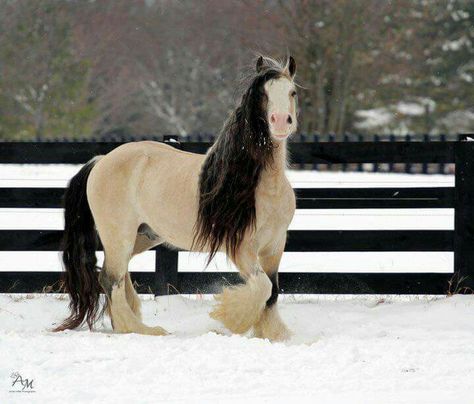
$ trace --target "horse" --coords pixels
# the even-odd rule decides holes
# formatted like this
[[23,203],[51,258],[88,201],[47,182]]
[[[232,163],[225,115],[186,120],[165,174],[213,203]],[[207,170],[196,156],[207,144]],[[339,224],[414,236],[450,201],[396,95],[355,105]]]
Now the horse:
[[[168,332],[159,326],[151,327],[142,323],[140,302],[128,272],[128,264],[132,257],[161,244],[184,250],[209,253],[208,264],[217,252],[224,252],[239,270],[243,283],[225,288],[215,298],[217,303],[209,314],[233,333],[244,334],[251,330],[255,337],[278,341],[288,339],[292,335],[277,311],[279,264],[284,250],[288,228],[295,211],[295,194],[285,174],[287,166],[287,140],[297,129],[297,97],[295,81],[296,63],[291,55],[284,63],[260,55],[239,105],[229,116],[215,142],[205,155],[186,152],[159,142],[147,141],[125,143],[103,156],[97,156],[84,165],[70,181],[64,197],[65,219],[62,260],[66,273],[64,284],[70,298],[70,315],[54,331],[78,328],[86,322],[90,330],[105,311],[109,315],[114,332],[164,335]],[[95,254],[100,238],[105,256],[103,268],[99,271]],[[104,306],[100,302],[101,292],[106,296]]]

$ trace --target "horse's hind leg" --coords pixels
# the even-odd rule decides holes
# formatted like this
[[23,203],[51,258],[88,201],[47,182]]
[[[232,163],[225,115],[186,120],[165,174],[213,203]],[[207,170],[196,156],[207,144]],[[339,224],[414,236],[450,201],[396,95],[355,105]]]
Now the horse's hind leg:
[[[132,232],[134,238],[127,237],[126,232],[117,231],[117,228],[111,229],[110,233],[105,229],[101,228],[99,232],[104,247],[105,257],[105,264],[100,277],[100,282],[106,293],[108,298],[108,312],[110,315],[114,331],[121,333],[136,333],[152,335],[166,335],[167,333],[162,327],[149,327],[143,324],[141,320],[134,312],[131,305],[127,299],[127,282],[130,282],[129,286],[135,294],[128,273],[128,265],[133,249],[133,245],[135,241],[136,232]],[[133,294],[132,300],[138,299],[137,295]],[[108,236],[113,234],[113,238]]]
[[[126,299],[131,309],[135,315],[138,319],[142,320],[141,309],[141,302],[136,291],[134,286],[129,272],[127,272],[124,278],[125,286],[125,291]],[[106,284],[110,290],[111,286],[111,282],[108,278],[107,272],[104,264],[104,268],[101,273],[100,278],[100,282],[105,291]],[[111,319],[112,316],[110,309],[110,302],[108,298],[107,301],[105,311]]]
[[[142,223],[138,228],[138,233],[136,237],[133,249],[132,256],[134,256],[146,251],[162,242],[156,233],[146,223]],[[141,303],[128,271],[125,277],[125,283],[126,299],[135,315],[140,319],[142,319],[141,312]]]

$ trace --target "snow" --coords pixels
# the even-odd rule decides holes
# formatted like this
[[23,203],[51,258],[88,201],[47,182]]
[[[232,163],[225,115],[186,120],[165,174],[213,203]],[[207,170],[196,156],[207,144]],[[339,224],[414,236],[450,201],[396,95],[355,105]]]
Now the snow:
[[468,83],[472,83],[473,79],[473,77],[472,75],[465,72],[460,72],[460,78]]
[[[416,97],[414,101],[401,101],[396,104],[391,104],[386,106],[373,109],[363,110],[356,111],[356,116],[360,121],[355,123],[355,127],[361,130],[377,129],[385,133],[391,133],[400,132],[400,130],[410,122],[404,122],[408,119],[422,116],[429,112],[435,111],[436,103],[432,99],[421,97]],[[385,78],[386,82],[390,78]],[[404,134],[406,131],[402,131]]]
[[474,128],[474,110],[458,110],[447,113],[440,121],[440,124],[445,127],[455,127],[458,133],[472,133],[472,129]]
[[400,114],[412,116],[419,116],[424,114],[425,110],[424,106],[417,103],[411,102],[412,103],[406,102],[399,102],[396,107],[397,110]]
[[455,40],[446,41],[442,46],[442,50],[445,51],[459,51],[463,47],[469,48],[471,45],[471,41],[468,37],[463,35],[459,38]]
[[372,129],[370,128],[385,126],[391,123],[393,119],[393,113],[389,111],[385,108],[377,108],[375,109],[363,110],[359,110],[355,113],[357,118],[364,120],[354,124],[357,129]]
[[[281,315],[295,335],[287,343],[274,343],[245,336],[230,335],[207,315],[214,301],[197,296],[162,297],[155,300],[142,296],[145,323],[152,325],[160,324],[172,333],[168,337],[112,334],[108,319],[94,332],[82,330],[53,333],[47,330],[64,317],[67,310],[67,299],[53,295],[1,295],[0,300],[0,403],[40,402],[59,403],[93,402],[98,403],[216,402],[223,403],[301,403],[458,403],[471,401],[474,385],[474,296],[456,296],[447,298],[390,296],[297,297],[287,296],[280,300]],[[10,393],[12,381],[10,375],[15,372],[33,381],[34,393]]]

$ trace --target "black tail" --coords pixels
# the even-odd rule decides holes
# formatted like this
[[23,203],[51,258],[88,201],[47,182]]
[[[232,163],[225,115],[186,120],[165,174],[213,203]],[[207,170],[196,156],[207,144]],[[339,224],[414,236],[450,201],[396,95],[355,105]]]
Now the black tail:
[[70,181],[64,197],[64,208],[65,226],[62,244],[64,268],[66,272],[65,277],[65,288],[70,297],[70,315],[55,331],[78,328],[85,320],[91,329],[99,315],[99,297],[102,290],[98,280],[98,274],[96,265],[97,261],[95,253],[98,245],[98,240],[93,217],[88,202],[86,192],[87,181],[90,173],[95,164],[95,159],[88,162]]

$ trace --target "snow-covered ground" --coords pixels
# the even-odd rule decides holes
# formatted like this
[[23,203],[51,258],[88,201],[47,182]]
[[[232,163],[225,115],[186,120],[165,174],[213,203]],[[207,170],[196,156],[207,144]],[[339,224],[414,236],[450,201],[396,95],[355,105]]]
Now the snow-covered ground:
[[[281,314],[295,335],[286,343],[274,343],[244,336],[230,335],[208,316],[213,301],[199,297],[162,297],[155,300],[143,297],[144,321],[153,325],[160,324],[173,334],[165,337],[113,334],[107,319],[95,333],[85,329],[53,334],[47,329],[65,317],[68,301],[63,297],[40,295],[33,296],[3,295],[0,299],[0,403],[146,403],[169,402],[204,403],[224,402],[269,403],[470,403],[474,389],[474,296],[456,296],[448,298],[411,297],[299,297],[285,296],[281,301]],[[22,388],[12,385],[12,373],[33,381],[34,393],[8,392]]]

